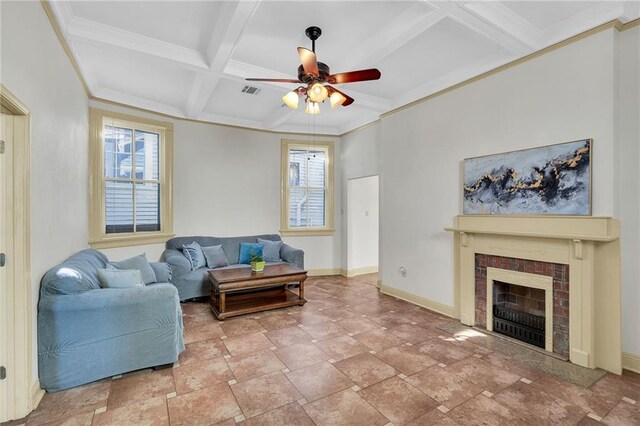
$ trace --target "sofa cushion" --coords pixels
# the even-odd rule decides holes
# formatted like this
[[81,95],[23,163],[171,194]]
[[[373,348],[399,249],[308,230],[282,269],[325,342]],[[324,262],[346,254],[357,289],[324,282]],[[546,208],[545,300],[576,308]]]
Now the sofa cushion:
[[111,262],[111,265],[120,270],[140,270],[142,278],[144,284],[154,283],[157,282],[156,276],[154,271],[148,261],[146,257],[146,252],[141,254],[121,261]]
[[197,242],[193,241],[192,243],[183,245],[182,249],[185,256],[190,261],[192,272],[202,267],[206,266],[206,260],[202,251],[201,246]]
[[222,245],[214,245],[216,246],[205,247],[201,247],[206,260],[207,267],[211,269],[223,267],[229,265],[228,260],[223,250]]
[[97,274],[101,288],[127,288],[139,286],[143,286],[144,285],[141,272],[137,269],[126,270],[114,269],[98,269]]
[[171,282],[172,276],[172,270],[171,265],[165,262],[151,262],[150,265],[154,271],[156,278],[156,282],[161,283],[167,283]]
[[281,260],[280,253],[280,249],[282,245],[282,241],[278,241],[266,240],[261,238],[257,238],[258,243],[263,244],[263,257],[266,262],[277,262]]
[[257,243],[240,243],[240,247],[239,258],[238,263],[243,264],[250,264],[250,259],[252,255],[257,255],[262,256],[263,250],[263,244]]

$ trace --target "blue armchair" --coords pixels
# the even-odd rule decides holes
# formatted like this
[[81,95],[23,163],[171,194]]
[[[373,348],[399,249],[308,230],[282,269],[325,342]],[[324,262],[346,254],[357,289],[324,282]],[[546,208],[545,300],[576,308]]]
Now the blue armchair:
[[40,386],[50,392],[65,389],[133,370],[173,363],[184,349],[182,313],[176,288],[168,282],[170,278],[169,269],[157,264],[152,265],[158,279],[166,282],[124,289],[100,289],[96,270],[107,267],[108,259],[104,254],[94,250],[83,250],[47,272],[42,279],[38,313],[38,353]]

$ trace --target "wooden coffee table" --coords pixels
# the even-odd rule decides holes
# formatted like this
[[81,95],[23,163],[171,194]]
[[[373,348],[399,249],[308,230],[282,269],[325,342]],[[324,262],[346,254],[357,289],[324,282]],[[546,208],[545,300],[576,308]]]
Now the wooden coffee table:
[[[266,265],[263,272],[253,272],[250,267],[218,270],[209,270],[211,285],[210,305],[217,319],[222,320],[228,317],[297,305],[305,305],[304,292],[304,282],[308,276],[306,271],[289,264]],[[287,290],[286,285],[295,282],[299,282],[299,295]],[[282,286],[273,287],[278,284]],[[253,290],[248,292],[244,290]]]

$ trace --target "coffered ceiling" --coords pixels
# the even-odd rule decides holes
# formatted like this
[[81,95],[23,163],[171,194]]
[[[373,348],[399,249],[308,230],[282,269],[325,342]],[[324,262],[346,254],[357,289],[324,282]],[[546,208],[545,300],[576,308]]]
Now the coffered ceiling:
[[[240,1],[51,1],[51,8],[91,93],[95,97],[184,118],[270,130],[340,134],[375,120],[383,113],[448,87],[607,22],[617,19],[624,23],[640,17],[640,1],[624,1],[295,1],[244,0]],[[311,47],[303,31],[313,25],[321,27],[323,33],[316,43],[317,58],[331,67],[332,73],[374,67],[380,69],[383,77],[377,81],[338,85],[339,89],[356,99],[351,106],[334,109],[322,104],[320,114],[313,116],[304,113],[304,107],[293,111],[282,104],[281,96],[297,85],[243,81],[245,77],[297,78],[298,57],[296,46]],[[257,94],[242,93],[246,84],[260,89]]]

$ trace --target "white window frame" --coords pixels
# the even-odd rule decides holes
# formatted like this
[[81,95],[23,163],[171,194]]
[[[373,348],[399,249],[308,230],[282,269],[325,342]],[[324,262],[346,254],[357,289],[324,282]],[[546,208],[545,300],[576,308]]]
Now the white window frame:
[[[280,233],[284,236],[329,236],[335,234],[334,223],[334,143],[331,141],[315,142],[311,142],[299,140],[291,140],[283,139],[281,142],[281,226]],[[325,189],[326,193],[325,212],[325,225],[321,227],[295,227],[293,228],[289,226],[289,198],[290,194],[289,179],[289,166],[290,158],[289,153],[292,148],[313,149],[321,148],[326,149],[327,153],[326,172],[326,184]]]
[[[173,124],[94,108],[90,108],[90,171],[89,196],[90,200],[89,219],[89,243],[92,248],[108,248],[147,244],[162,243],[173,237],[172,181],[173,169]],[[106,216],[105,195],[106,185],[104,159],[104,148],[103,129],[105,125],[111,125],[156,133],[160,135],[159,148],[160,220],[160,231],[136,231],[124,233],[106,233]]]

